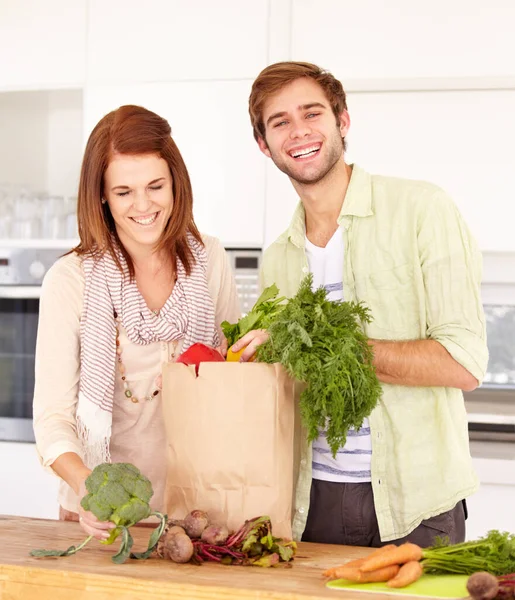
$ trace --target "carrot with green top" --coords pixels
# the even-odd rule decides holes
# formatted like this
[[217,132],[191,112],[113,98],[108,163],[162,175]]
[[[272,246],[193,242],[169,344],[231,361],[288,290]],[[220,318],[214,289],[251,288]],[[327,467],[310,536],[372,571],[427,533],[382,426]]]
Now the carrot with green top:
[[332,578],[343,579],[357,583],[368,583],[387,582],[392,579],[395,578],[399,570],[399,565],[393,565],[370,572],[364,572],[360,570],[359,566],[350,566],[344,565],[333,570]]
[[387,581],[387,586],[393,588],[402,588],[418,580],[421,576],[423,572],[423,568],[420,562],[416,560],[410,561],[402,565],[395,577]]
[[338,567],[334,567],[327,570],[323,572],[323,577],[338,578],[339,576],[335,574],[338,569],[345,567],[358,567],[362,565],[365,561],[372,557],[384,552],[397,547],[393,544],[390,544],[376,549],[372,552],[366,557],[361,558],[352,560]]
[[368,559],[360,566],[360,570],[364,572],[374,571],[391,565],[401,565],[413,561],[420,561],[423,557],[423,551],[418,545],[408,542],[379,554],[372,556]]
[[384,546],[377,548],[365,557],[365,561],[373,557],[375,557],[398,547],[394,544],[389,544]]
[[362,565],[366,559],[364,558],[358,558],[360,559],[355,559],[348,562],[342,565],[328,569],[323,572],[323,577],[328,577],[332,579],[341,578],[338,574],[339,570],[343,568],[354,567],[358,567]]

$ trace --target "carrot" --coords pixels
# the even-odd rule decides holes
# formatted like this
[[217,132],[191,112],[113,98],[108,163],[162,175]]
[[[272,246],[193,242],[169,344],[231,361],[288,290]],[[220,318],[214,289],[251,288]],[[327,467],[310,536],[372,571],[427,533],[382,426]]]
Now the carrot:
[[377,548],[366,557],[367,560],[372,557],[374,557],[384,553],[385,552],[396,548],[398,547],[394,544],[389,544],[382,547]]
[[362,572],[358,566],[351,567],[346,565],[333,569],[334,577],[338,578],[346,579],[353,582],[364,583],[386,582],[392,579],[394,579],[399,571],[399,565],[393,565],[370,572]]
[[343,567],[359,567],[367,560],[371,557],[375,556],[389,550],[398,547],[393,544],[390,544],[376,549],[366,557],[352,560],[338,567],[330,568],[323,572],[323,576],[327,577],[338,578],[338,576],[333,574],[335,571]]
[[340,577],[336,573],[339,569],[343,568],[352,567],[358,567],[365,562],[365,558],[358,558],[360,559],[355,559],[348,562],[343,565],[336,567],[330,568],[323,572],[323,577],[338,578]]
[[395,577],[387,581],[387,586],[393,588],[402,588],[418,580],[421,576],[423,572],[423,568],[420,562],[414,560],[403,564]]
[[381,553],[366,560],[364,564],[359,568],[364,572],[373,571],[391,565],[400,565],[412,561],[419,561],[423,558],[422,550],[419,546],[408,542],[394,548],[385,552]]

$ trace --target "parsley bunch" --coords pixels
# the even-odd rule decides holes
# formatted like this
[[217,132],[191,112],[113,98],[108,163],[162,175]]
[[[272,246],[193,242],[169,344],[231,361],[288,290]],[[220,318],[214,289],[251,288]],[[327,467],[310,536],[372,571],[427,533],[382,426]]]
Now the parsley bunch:
[[300,398],[301,417],[308,432],[309,441],[316,439],[322,430],[326,432],[328,443],[334,457],[340,447],[344,447],[349,427],[359,429],[363,422],[377,404],[381,394],[381,387],[372,364],[373,352],[360,325],[371,320],[368,309],[360,303],[327,300],[327,291],[323,288],[312,291],[312,273],[302,281],[297,293],[273,319],[268,328],[270,339],[257,350],[257,361],[268,363],[281,363],[292,377],[307,384]]

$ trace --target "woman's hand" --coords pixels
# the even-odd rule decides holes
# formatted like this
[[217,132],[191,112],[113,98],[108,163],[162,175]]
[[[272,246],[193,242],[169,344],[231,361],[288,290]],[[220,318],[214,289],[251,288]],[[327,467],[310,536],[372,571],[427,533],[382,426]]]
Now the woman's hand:
[[[106,540],[110,534],[110,530],[116,527],[114,523],[108,522],[102,522],[97,519],[93,513],[89,511],[85,511],[79,503],[79,507],[78,511],[79,517],[79,522],[83,530],[90,536],[90,535],[101,541]],[[88,493],[85,486],[85,478],[79,487],[79,498],[81,499]]]
[[243,348],[245,348],[240,358],[240,362],[245,362],[250,360],[254,355],[258,347],[259,346],[267,341],[269,337],[269,335],[267,331],[263,329],[253,330],[246,334],[231,347],[231,351],[235,353],[240,351]]

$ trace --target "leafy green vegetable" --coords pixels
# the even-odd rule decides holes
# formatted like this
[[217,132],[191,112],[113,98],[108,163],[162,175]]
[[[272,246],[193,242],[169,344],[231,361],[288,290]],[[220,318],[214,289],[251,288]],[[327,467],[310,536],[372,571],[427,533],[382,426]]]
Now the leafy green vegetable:
[[283,563],[288,563],[294,558],[297,546],[296,542],[273,536],[270,516],[261,516],[246,521],[241,527],[223,542],[216,544],[208,542],[201,538],[193,540],[194,550],[193,563],[200,564],[205,561],[213,561],[225,564],[270,567]]
[[257,360],[266,363],[281,363],[292,377],[307,384],[300,398],[301,415],[311,442],[324,430],[333,456],[344,446],[349,427],[359,428],[376,405],[381,395],[381,387],[372,364],[373,354],[361,325],[371,321],[368,309],[361,303],[327,301],[327,291],[323,288],[312,291],[312,274],[308,274],[302,282],[296,295],[285,304],[281,311],[273,316],[268,327],[269,340],[257,349]]
[[231,324],[225,320],[221,325],[223,332],[228,341],[229,347],[244,336],[247,332],[257,329],[267,329],[270,323],[280,312],[284,308],[281,304],[285,299],[285,297],[276,298],[279,290],[275,284],[264,290],[249,313],[243,317],[235,324]]
[[487,535],[476,540],[448,546],[442,539],[437,545],[423,550],[423,559],[422,564],[425,572],[435,574],[451,573],[468,575],[480,571],[486,571],[494,575],[503,575],[515,572],[515,534],[490,530]]
[[[123,563],[129,556],[136,559],[145,559],[149,557],[157,544],[166,524],[167,516],[157,512],[152,512],[149,503],[153,493],[151,482],[133,465],[129,463],[103,463],[94,468],[86,480],[85,484],[88,492],[81,500],[81,505],[85,510],[90,511],[101,521],[109,521],[117,525],[111,531],[108,539],[100,543],[111,544],[122,534],[122,542],[118,553],[111,558],[117,564]],[[142,520],[151,516],[156,516],[161,522],[151,535],[147,551],[131,554],[133,540],[128,528]],[[91,536],[77,547],[73,546],[64,551],[54,550],[33,550],[30,554],[35,557],[58,556],[68,556],[80,550],[89,542]]]

